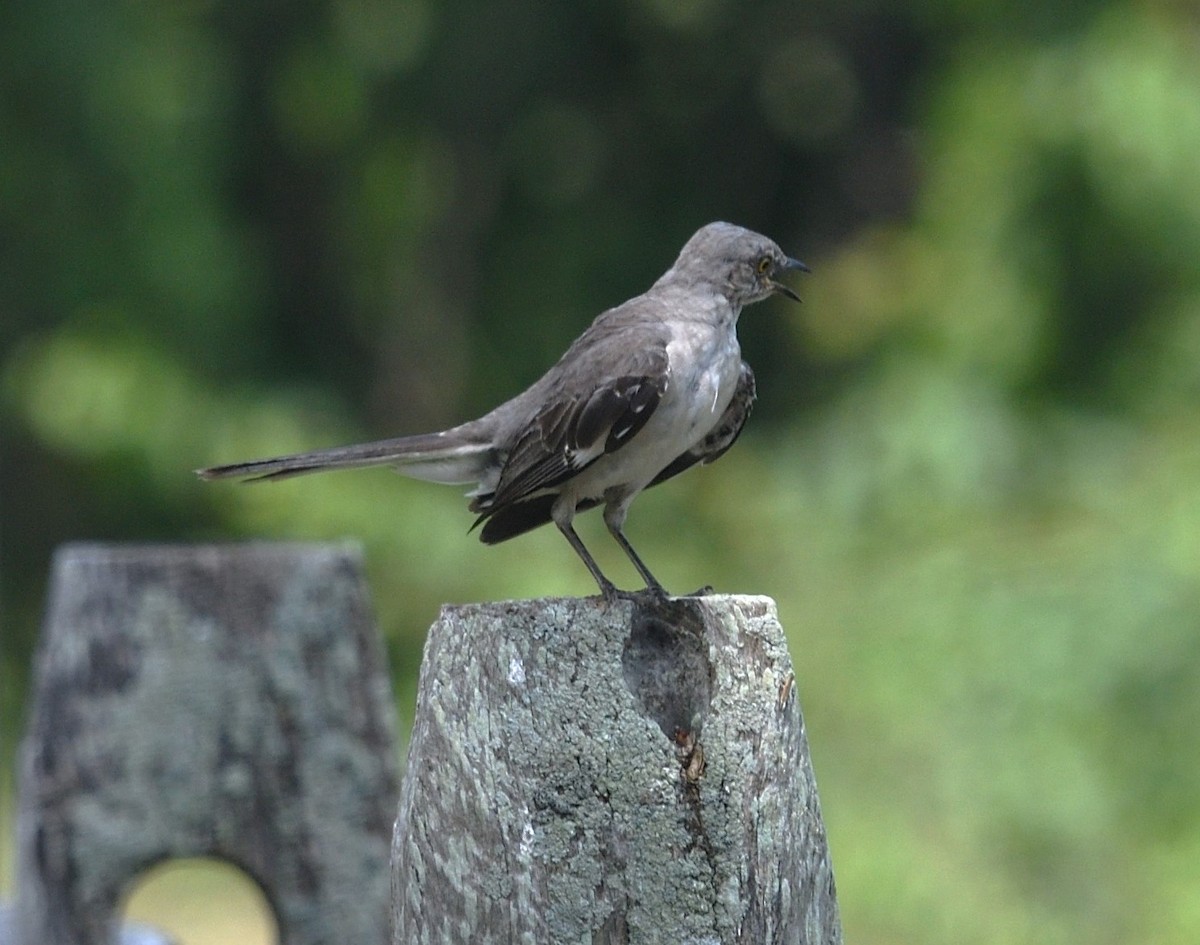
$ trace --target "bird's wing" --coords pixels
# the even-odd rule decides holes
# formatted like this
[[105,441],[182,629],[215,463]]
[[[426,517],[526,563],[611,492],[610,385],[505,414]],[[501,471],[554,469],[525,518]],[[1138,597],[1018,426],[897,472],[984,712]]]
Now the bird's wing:
[[740,434],[756,400],[756,387],[754,373],[748,364],[743,360],[734,395],[715,427],[701,441],[675,459],[650,482],[648,487],[656,485],[675,476],[696,464],[705,465],[716,460],[734,445]]
[[[516,435],[493,492],[478,496],[471,507],[485,517],[566,481],[605,454],[615,452],[629,443],[652,415],[667,388],[670,377],[665,332],[658,326],[635,329],[627,325],[623,331],[582,337],[572,358],[573,374],[559,378],[548,401]],[[584,357],[588,370],[582,370],[579,357]]]

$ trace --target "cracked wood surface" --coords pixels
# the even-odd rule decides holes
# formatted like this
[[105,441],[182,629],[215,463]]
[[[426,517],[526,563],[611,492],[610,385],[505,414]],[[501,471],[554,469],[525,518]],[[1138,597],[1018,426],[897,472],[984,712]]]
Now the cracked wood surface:
[[792,666],[772,600],[763,597],[717,596],[657,602],[640,598],[606,607],[599,599],[560,599],[445,607],[426,642],[414,729],[393,842],[393,943],[590,943],[596,945],[771,943],[837,945],[841,940],[833,879]]

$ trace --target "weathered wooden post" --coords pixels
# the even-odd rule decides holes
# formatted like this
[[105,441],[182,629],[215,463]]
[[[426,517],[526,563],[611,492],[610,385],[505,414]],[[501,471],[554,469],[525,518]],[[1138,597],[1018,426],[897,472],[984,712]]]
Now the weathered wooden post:
[[251,544],[236,546],[67,546],[55,558],[47,613],[35,668],[33,700],[20,761],[15,938],[18,945],[110,945],[123,893],[140,872],[166,858],[212,856],[230,861],[259,882],[274,912],[282,945],[381,945],[388,940],[388,839],[396,802],[394,705],[356,549],[344,546]]
[[517,943],[612,945],[728,945],[836,945],[841,939],[833,879],[791,663],[772,600],[759,597],[716,596],[657,602],[647,599],[607,606],[598,599],[539,600],[446,608],[430,632],[423,662],[415,723],[392,848],[393,945]]

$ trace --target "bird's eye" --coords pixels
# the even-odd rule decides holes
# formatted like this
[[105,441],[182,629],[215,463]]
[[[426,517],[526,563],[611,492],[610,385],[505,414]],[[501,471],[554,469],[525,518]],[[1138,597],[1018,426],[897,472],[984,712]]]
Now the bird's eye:
[[771,269],[773,262],[769,255],[765,255],[760,257],[756,265],[756,269],[759,274],[766,274]]

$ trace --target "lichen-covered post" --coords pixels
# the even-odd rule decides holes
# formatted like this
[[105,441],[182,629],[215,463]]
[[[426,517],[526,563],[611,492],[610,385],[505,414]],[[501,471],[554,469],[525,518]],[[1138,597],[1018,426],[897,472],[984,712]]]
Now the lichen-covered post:
[[67,546],[55,556],[48,607],[34,671],[32,704],[20,761],[15,926],[17,945],[110,945],[123,893],[142,871],[163,859],[209,855],[233,862],[258,882],[273,910],[282,945],[383,945],[388,939],[388,843],[397,790],[394,705],[357,550],[346,546],[251,544],[228,546]]
[[836,945],[841,939],[833,879],[792,667],[773,603],[768,598],[718,596],[658,602],[642,598],[608,606],[598,599],[530,601],[446,608],[428,635],[414,728],[392,848],[393,945],[433,943],[587,943],[591,945],[732,945]]

